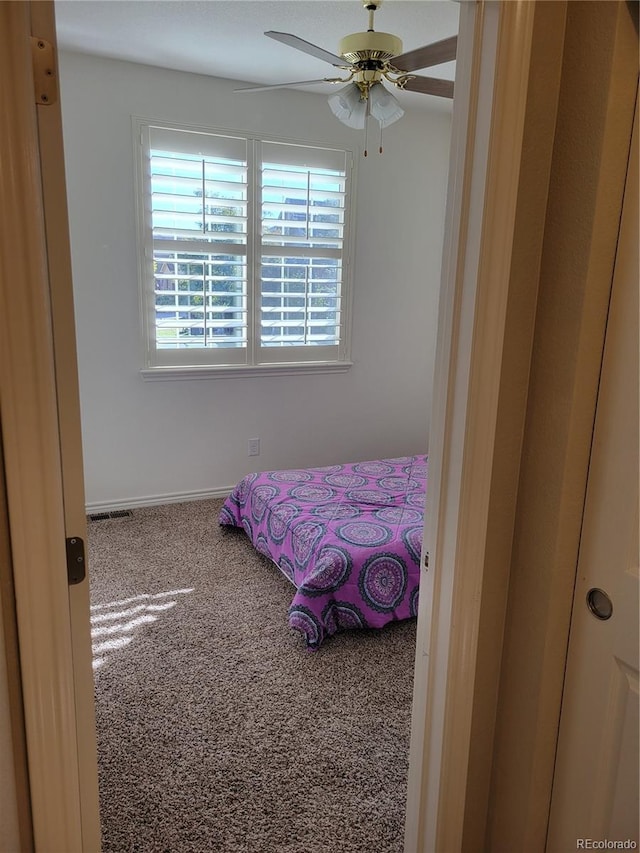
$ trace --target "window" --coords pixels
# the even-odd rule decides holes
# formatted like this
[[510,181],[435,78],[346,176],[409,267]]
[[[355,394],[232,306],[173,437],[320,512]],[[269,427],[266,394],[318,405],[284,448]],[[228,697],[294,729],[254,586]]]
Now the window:
[[348,151],[208,131],[162,126],[135,120],[137,143],[141,298],[146,355],[144,375],[194,375],[211,370],[343,369],[348,366],[349,258],[348,238],[351,155]]

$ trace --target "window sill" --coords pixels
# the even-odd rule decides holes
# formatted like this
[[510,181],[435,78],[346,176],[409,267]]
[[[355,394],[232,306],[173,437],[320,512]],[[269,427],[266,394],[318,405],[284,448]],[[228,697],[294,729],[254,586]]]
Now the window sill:
[[341,373],[349,371],[353,364],[350,360],[340,362],[292,363],[254,365],[249,366],[243,365],[219,366],[209,365],[186,367],[162,367],[144,368],[139,372],[145,381],[189,380],[267,376],[277,376],[303,374]]

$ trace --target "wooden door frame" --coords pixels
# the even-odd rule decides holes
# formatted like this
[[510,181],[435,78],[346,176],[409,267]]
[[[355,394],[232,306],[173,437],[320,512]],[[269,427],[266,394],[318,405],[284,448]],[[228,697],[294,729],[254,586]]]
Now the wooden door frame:
[[[458,68],[436,367],[425,538],[418,629],[405,849],[407,853],[488,849],[542,851],[545,845],[572,597],[599,374],[637,82],[637,24],[627,3],[508,2],[498,7],[489,2],[461,8],[461,58],[473,58]],[[455,122],[459,105],[464,119]]]
[[[81,419],[74,305],[61,106],[59,101],[47,105],[37,104],[37,116],[43,203],[55,369],[57,378],[58,424],[61,454],[65,537],[78,537],[87,543],[87,524],[82,451]],[[98,851],[101,845],[99,812],[97,748],[90,614],[89,578],[90,566],[86,560],[86,581],[68,587],[71,627],[78,748],[78,764],[83,850]],[[29,4],[32,36],[48,41],[54,48],[54,57],[57,61],[57,43],[53,3],[33,2]],[[59,69],[55,60],[54,73],[57,82]]]
[[17,790],[21,803],[30,795],[35,850],[82,851],[82,842],[74,672],[66,560],[63,491],[49,285],[35,95],[31,57],[29,4],[22,2],[0,2],[0,111],[3,116],[0,150],[0,379],[2,431],[21,672],[30,791]]
[[13,849],[26,853],[33,851],[32,821],[29,795],[27,751],[24,728],[24,715],[15,606],[15,597],[3,451],[0,441],[0,647],[3,652],[3,658],[0,662],[0,679],[4,680],[4,696],[7,719],[0,722],[4,730],[2,760],[3,813],[0,822],[3,842]]
[[[480,711],[491,727],[499,669],[495,662],[501,646],[510,537],[513,519],[538,268],[557,101],[557,59],[541,49],[544,37],[560,55],[565,3],[544,4],[483,2],[462,5],[452,133],[452,146],[431,428],[429,478],[417,642],[405,847],[406,853],[461,850],[472,826],[476,844],[482,836],[486,814],[487,767],[491,760],[492,737],[483,738],[484,753],[478,757],[472,732]],[[487,568],[496,497],[502,498],[499,558]],[[513,276],[518,263],[524,273],[517,240],[518,229],[526,227],[533,233],[524,275]],[[527,150],[534,124],[538,157],[535,178],[527,170]],[[495,452],[506,427],[512,438],[506,453]],[[531,104],[531,88],[536,88],[537,103]],[[475,789],[471,798],[463,796],[469,785]],[[540,73],[552,57],[551,72]],[[484,682],[483,693],[477,694],[478,679]],[[470,802],[481,806],[468,814]]]
[[[638,84],[637,2],[568,3],[559,79],[558,106],[540,256],[520,459],[508,561],[509,568],[492,727],[478,717],[476,742],[493,730],[490,768],[487,777],[486,827],[483,842],[485,849],[535,851],[545,848],[574,587],[598,389]],[[496,551],[487,552],[487,566],[496,562]],[[528,236],[526,227],[519,237],[526,248]],[[481,680],[475,703],[481,703]]]

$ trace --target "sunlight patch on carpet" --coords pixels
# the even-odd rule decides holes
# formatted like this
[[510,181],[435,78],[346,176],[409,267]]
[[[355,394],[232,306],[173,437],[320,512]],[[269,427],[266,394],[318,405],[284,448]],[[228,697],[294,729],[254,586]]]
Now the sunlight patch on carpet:
[[[187,588],[152,594],[141,594],[130,598],[92,606],[90,611],[104,611],[91,614],[91,628],[93,663],[94,672],[106,663],[112,653],[127,646],[133,639],[135,632],[143,626],[157,622],[161,615],[172,609],[178,602],[173,600],[155,604],[150,602],[173,596],[185,595],[193,592],[195,588]],[[137,601],[144,602],[125,609],[123,607]]]
[[93,605],[90,607],[91,611],[102,610],[116,606],[123,606],[132,603],[136,601],[163,598],[174,595],[189,594],[193,592],[195,588],[186,588],[171,590],[166,592],[151,594],[141,594],[124,599],[103,604]]

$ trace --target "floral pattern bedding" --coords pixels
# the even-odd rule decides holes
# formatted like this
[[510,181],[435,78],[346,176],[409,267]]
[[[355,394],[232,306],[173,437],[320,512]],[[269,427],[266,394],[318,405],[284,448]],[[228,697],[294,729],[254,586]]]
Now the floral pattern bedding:
[[307,469],[252,473],[243,478],[225,501],[219,516],[219,524],[242,527],[257,550],[272,560],[297,589],[289,610],[290,627],[302,633],[310,650],[316,650],[327,637],[343,629],[380,628],[393,620],[404,620],[417,615],[420,562],[427,475],[427,456],[421,455]]

